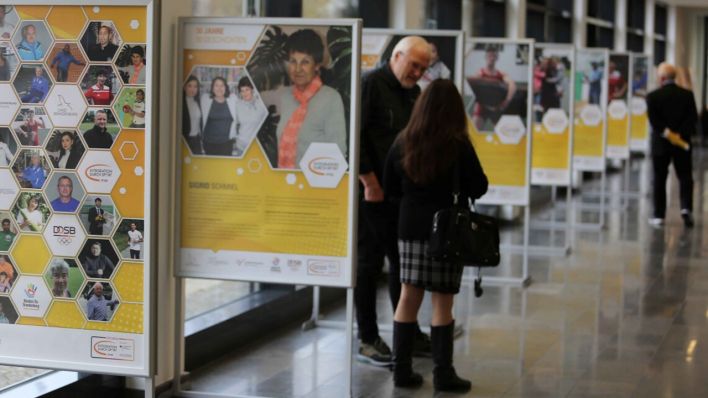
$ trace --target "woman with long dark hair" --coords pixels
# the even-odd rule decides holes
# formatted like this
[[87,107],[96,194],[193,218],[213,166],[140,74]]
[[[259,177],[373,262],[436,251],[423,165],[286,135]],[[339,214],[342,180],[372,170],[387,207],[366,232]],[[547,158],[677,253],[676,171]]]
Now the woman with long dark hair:
[[418,312],[426,290],[432,292],[433,315],[431,325],[431,336],[434,365],[434,385],[436,390],[464,392],[470,389],[472,383],[458,377],[452,364],[454,323],[452,312],[454,296],[459,292],[464,265],[453,263],[444,263],[432,260],[426,254],[434,213],[453,205],[454,179],[457,175],[461,203],[480,198],[487,190],[488,182],[468,135],[466,114],[462,100],[455,85],[449,80],[438,79],[432,82],[417,100],[408,124],[395,141],[387,157],[384,175],[384,190],[388,200],[400,201],[400,215],[398,229],[402,290],[394,318],[394,384],[399,387],[418,387],[423,383],[422,375],[413,372],[411,357],[416,330]]
[[203,154],[202,141],[202,115],[199,96],[200,90],[200,84],[198,78],[193,75],[189,75],[183,89],[182,126],[182,133],[192,153],[198,155]]
[[76,141],[80,140],[76,134],[70,131],[62,131],[60,138],[60,149],[57,157],[51,157],[54,167],[64,169],[75,169],[77,166],[84,152],[83,146]]

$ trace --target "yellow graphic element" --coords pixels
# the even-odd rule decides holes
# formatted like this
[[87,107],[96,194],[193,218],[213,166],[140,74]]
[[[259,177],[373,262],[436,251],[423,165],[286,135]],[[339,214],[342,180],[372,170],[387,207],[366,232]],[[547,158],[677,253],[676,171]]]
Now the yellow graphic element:
[[631,126],[631,138],[637,140],[644,140],[648,139],[649,127],[647,113],[643,114],[637,115],[632,115]]
[[20,235],[12,253],[20,273],[23,274],[42,274],[50,258],[51,254],[44,241],[41,236],[33,235]]
[[184,73],[183,80],[186,80],[194,66],[201,65],[212,65],[235,66],[244,66],[250,55],[250,51],[228,51],[206,50],[184,50]]
[[124,141],[119,148],[120,158],[124,160],[135,160],[139,152],[137,145],[131,141]]
[[532,145],[532,168],[555,169],[559,169],[566,170],[570,168],[570,159],[568,151],[570,137],[568,127],[563,133],[559,134],[549,133],[543,124],[537,124],[533,126]]
[[25,6],[16,6],[16,9],[20,18],[23,19],[45,19],[51,7],[49,6],[31,6],[27,5]]
[[629,143],[629,132],[628,127],[629,119],[626,115],[623,119],[614,119],[608,116],[608,129],[607,144],[608,146],[627,147]]
[[[253,143],[243,159],[213,159],[193,157],[183,163],[182,174],[182,221],[181,242],[183,248],[266,252],[343,257],[347,255],[348,225],[348,194],[349,177],[346,173],[335,189],[318,189],[310,187],[301,171],[284,170],[278,171],[271,169],[258,144]],[[303,181],[303,185],[286,183],[287,174],[295,174],[298,181]],[[190,154],[185,144],[182,159],[186,159]],[[249,167],[258,164],[263,167]]]
[[690,149],[690,144],[683,139],[679,133],[666,129],[665,129],[662,135],[665,138],[673,145],[678,147],[687,151]]
[[116,332],[121,332],[139,334],[143,333],[143,304],[131,304],[121,303],[117,308],[115,314],[110,322],[104,322],[88,321],[84,329],[92,330],[96,330]]
[[114,278],[113,283],[123,302],[134,302],[143,303],[143,263],[123,262]]
[[61,301],[55,300],[45,318],[48,326],[53,327],[57,327],[79,329],[83,328],[86,321],[75,301]]
[[87,19],[81,7],[79,6],[54,6],[51,10],[47,18],[48,24],[56,39],[61,40],[75,40],[79,39],[80,34],[86,23]]
[[147,11],[146,7],[136,6],[85,6],[84,11],[90,20],[111,20],[116,27],[123,42],[130,43],[145,43],[147,35]]
[[[121,174],[116,183],[111,194],[112,198],[122,217],[137,218],[143,218],[144,214],[144,187],[145,183],[144,172],[145,146],[144,148],[145,136],[144,130],[137,130],[127,129],[120,132],[112,148],[112,152],[116,162],[121,170]],[[133,157],[127,157],[121,156],[121,147],[125,150],[127,146],[123,146],[127,142],[131,142],[133,147],[138,151]]]
[[379,55],[369,54],[362,54],[361,58],[362,68],[363,69],[369,69],[374,68],[380,59],[381,58]]
[[468,128],[473,145],[486,175],[489,181],[489,185],[518,186],[526,187],[527,141],[527,135],[525,135],[517,145],[502,144],[495,133],[490,132],[480,133],[468,118]]
[[20,325],[41,326],[46,326],[46,325],[45,321],[41,318],[33,317],[26,317],[22,316],[17,319],[17,320],[16,324]]
[[574,120],[578,121],[575,126],[574,132],[573,151],[574,156],[598,157],[602,157],[603,153],[603,127],[602,123],[596,126],[585,125],[580,117],[579,117]]

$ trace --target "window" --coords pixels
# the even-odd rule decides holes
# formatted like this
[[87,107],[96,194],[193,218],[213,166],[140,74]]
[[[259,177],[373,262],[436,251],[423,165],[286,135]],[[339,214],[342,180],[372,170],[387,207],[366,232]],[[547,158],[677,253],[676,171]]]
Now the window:
[[666,40],[668,16],[668,10],[666,5],[655,3],[654,28],[654,65],[657,65],[665,61],[666,53]]
[[588,17],[597,19],[609,22],[614,24],[615,18],[615,0],[588,0]]
[[644,52],[644,40],[645,18],[645,0],[627,0],[627,18],[626,22],[627,30],[627,34],[626,38],[627,42],[626,46],[628,51],[640,52]]
[[613,49],[614,45],[614,32],[613,28],[600,26],[588,23],[587,28],[587,47],[600,47]]
[[535,39],[540,42],[572,43],[572,15],[573,5],[572,1],[566,0],[534,0],[527,3],[526,24],[526,36]]
[[506,5],[504,1],[490,0],[474,0],[473,7],[472,37],[506,37]]

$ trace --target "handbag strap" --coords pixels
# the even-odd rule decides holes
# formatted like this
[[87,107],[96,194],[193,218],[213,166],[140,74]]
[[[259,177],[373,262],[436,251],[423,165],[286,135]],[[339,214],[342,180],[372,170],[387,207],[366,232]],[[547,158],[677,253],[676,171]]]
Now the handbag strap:
[[453,197],[453,204],[456,205],[459,203],[459,197],[461,193],[460,190],[460,176],[458,162],[459,164],[459,154],[458,158],[454,161],[452,166],[453,168],[453,189],[452,193]]

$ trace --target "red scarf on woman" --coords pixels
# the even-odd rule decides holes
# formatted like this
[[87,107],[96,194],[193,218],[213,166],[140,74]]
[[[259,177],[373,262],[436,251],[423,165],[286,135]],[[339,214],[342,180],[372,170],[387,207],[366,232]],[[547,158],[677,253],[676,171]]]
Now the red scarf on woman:
[[316,94],[323,85],[320,78],[316,77],[304,90],[300,90],[293,86],[293,96],[300,104],[298,108],[293,112],[284,129],[278,147],[278,168],[296,168],[295,164],[297,152],[297,142],[299,133],[306,116],[309,102]]

